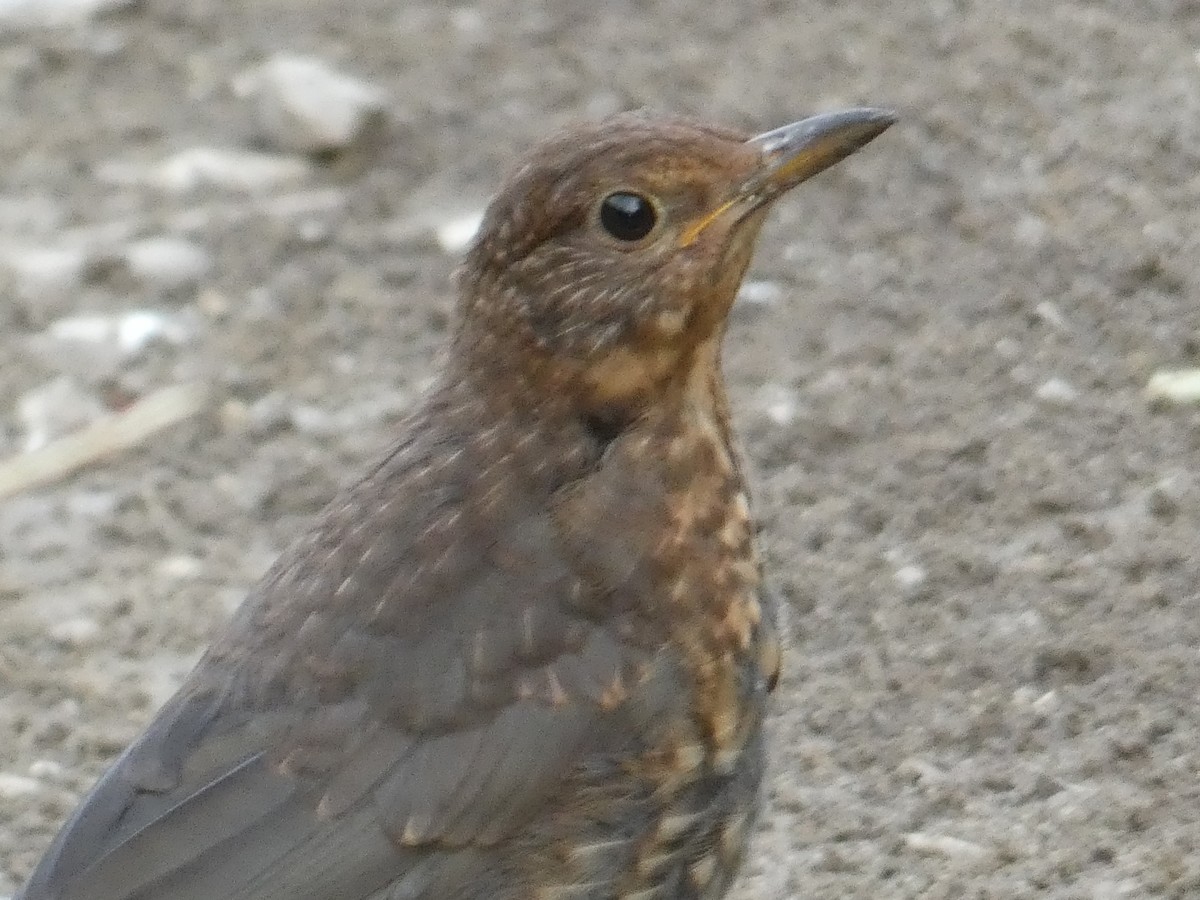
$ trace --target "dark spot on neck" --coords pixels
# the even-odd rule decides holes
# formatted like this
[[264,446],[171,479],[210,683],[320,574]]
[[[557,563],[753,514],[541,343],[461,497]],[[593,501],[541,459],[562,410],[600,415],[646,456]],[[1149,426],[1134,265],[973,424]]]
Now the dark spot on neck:
[[581,419],[583,426],[588,437],[596,448],[598,454],[602,454],[613,441],[617,439],[629,424],[629,419],[623,410],[613,407],[605,407],[585,412]]

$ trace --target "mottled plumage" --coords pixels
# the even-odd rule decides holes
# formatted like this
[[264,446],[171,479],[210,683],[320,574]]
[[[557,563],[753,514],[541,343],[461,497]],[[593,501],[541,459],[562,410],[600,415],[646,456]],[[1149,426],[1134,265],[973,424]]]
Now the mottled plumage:
[[537,148],[495,199],[460,272],[461,318],[438,383],[402,426],[398,440],[376,466],[341,494],[263,579],[172,700],[86,798],[18,897],[27,900],[695,900],[724,896],[752,827],[763,766],[762,719],[780,665],[773,606],[761,580],[749,503],[730,428],[718,361],[723,327],[767,206],[776,195],[868,142],[892,121],[884,112],[860,110],[816,118],[758,138],[687,122],[628,115],[566,133]]

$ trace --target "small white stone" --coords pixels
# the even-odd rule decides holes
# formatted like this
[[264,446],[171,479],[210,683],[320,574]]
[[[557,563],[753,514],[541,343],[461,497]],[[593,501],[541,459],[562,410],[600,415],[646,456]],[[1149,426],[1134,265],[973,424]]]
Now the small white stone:
[[1078,398],[1078,390],[1064,379],[1055,377],[1046,381],[1036,389],[1035,394],[1038,399],[1058,406],[1071,406]]
[[1037,698],[1037,690],[1033,687],[1029,685],[1022,685],[1014,690],[1012,696],[1012,701],[1015,706],[1022,709],[1028,708],[1032,708],[1034,702]]
[[105,14],[134,6],[139,0],[0,0],[0,29],[8,28],[55,27],[78,25]]
[[894,572],[894,578],[901,587],[907,589],[912,589],[918,587],[927,580],[927,572],[923,567],[915,564],[908,564],[900,567]]
[[1067,320],[1055,304],[1049,301],[1042,301],[1036,305],[1034,312],[1039,319],[1055,328],[1062,330],[1066,330],[1068,326]]
[[783,426],[795,421],[799,414],[799,406],[795,392],[778,383],[766,383],[758,390],[758,400],[760,408],[772,422],[779,426]]
[[216,598],[220,607],[227,615],[231,615],[241,607],[246,598],[246,594],[243,590],[236,588],[224,588],[218,590],[216,594]]
[[807,384],[807,394],[814,396],[836,396],[844,393],[851,387],[851,380],[845,370],[836,368],[827,370],[818,377]]
[[1047,714],[1055,710],[1059,705],[1059,698],[1056,691],[1050,690],[1040,696],[1032,702],[1031,707],[1037,712],[1043,714]]
[[124,357],[131,357],[143,351],[151,342],[160,341],[176,345],[186,343],[192,336],[191,331],[179,317],[153,310],[134,310],[117,316],[83,315],[63,318],[51,324],[46,333],[51,339],[65,343],[114,345]]
[[343,150],[362,140],[382,123],[386,106],[386,94],[377,87],[339,72],[320,59],[281,53],[255,69],[244,73],[234,81],[235,92],[254,101],[260,127],[274,146],[282,150],[307,154]]
[[131,355],[138,353],[151,343],[158,340],[177,345],[185,343],[191,335],[188,329],[179,321],[173,317],[151,310],[141,310],[128,313],[119,318],[117,324],[117,337],[118,345],[126,354]]
[[89,263],[89,254],[82,247],[9,247],[0,252],[0,264],[15,276],[20,287],[28,292],[54,288],[76,288],[84,279],[84,274]]
[[1156,220],[1145,224],[1142,229],[1142,236],[1160,252],[1165,254],[1178,252],[1184,241],[1183,233],[1177,224],[1170,220]]
[[103,182],[123,186],[147,186],[176,194],[186,194],[205,187],[252,194],[265,192],[302,181],[311,174],[311,164],[298,157],[210,147],[197,147],[179,152],[156,165],[148,166],[125,162],[112,162],[96,167],[96,177]]
[[28,339],[29,348],[39,355],[46,365],[90,383],[112,376],[153,343],[181,345],[193,339],[195,329],[190,311],[172,314],[149,310],[135,310],[119,315],[82,315],[65,317],[54,322],[46,329]]
[[190,580],[199,577],[203,572],[203,565],[202,561],[194,557],[186,555],[173,555],[165,558],[159,562],[156,568],[160,576],[174,580]]
[[469,213],[446,220],[435,226],[435,235],[438,243],[442,250],[449,254],[456,254],[466,249],[474,238],[482,223],[484,215],[483,211],[474,211]]
[[783,297],[785,292],[782,286],[777,282],[765,280],[752,280],[744,283],[739,290],[737,297],[738,302],[768,306],[772,306],[778,303]]
[[1037,248],[1044,244],[1049,231],[1049,225],[1042,217],[1031,215],[1024,215],[1017,223],[1014,229],[1014,237],[1020,243],[1028,247]]
[[289,418],[292,425],[298,432],[315,437],[330,437],[340,433],[340,424],[337,416],[317,406],[309,404],[298,404],[289,411]]
[[1019,358],[1022,352],[1020,343],[1015,339],[1007,336],[999,338],[994,345],[995,352],[1003,359],[1010,361]]
[[782,286],[775,282],[758,280],[745,282],[741,287],[736,297],[732,310],[732,315],[739,320],[746,321],[752,320],[776,306],[785,293]]
[[38,779],[43,779],[56,780],[63,777],[66,773],[64,766],[56,761],[46,759],[36,760],[29,765],[29,775]]
[[74,647],[80,647],[92,644],[97,640],[101,632],[101,627],[99,623],[90,617],[77,617],[55,623],[48,628],[47,633],[52,640],[63,645]]
[[0,772],[0,797],[7,799],[14,799],[36,795],[42,788],[40,781],[27,776],[6,772]]
[[1200,402],[1200,369],[1187,369],[1183,370],[1161,370],[1152,375],[1146,387],[1146,395],[1150,400],[1177,404],[1194,403]]
[[1041,613],[1035,609],[1027,609],[1017,615],[1015,621],[1020,630],[1030,633],[1035,633],[1045,630],[1045,622]]
[[450,11],[450,22],[456,30],[465,35],[478,35],[486,29],[486,20],[478,9],[466,6],[456,7]]
[[125,261],[130,273],[140,280],[170,290],[192,286],[205,277],[212,268],[212,260],[204,248],[189,240],[168,236],[158,236],[131,243],[125,250]]
[[47,334],[56,340],[66,343],[88,343],[97,344],[114,342],[116,334],[114,322],[110,317],[98,315],[79,315],[60,319],[51,324],[47,330]]
[[911,832],[904,837],[907,846],[923,856],[940,856],[951,859],[964,860],[978,860],[987,854],[985,848],[975,843],[956,837],[944,835],[936,835],[920,832]]
[[86,390],[73,379],[67,376],[60,376],[52,381],[22,395],[17,404],[17,417],[24,431],[23,447],[27,453],[41,448],[54,439],[83,427],[100,418],[105,412],[103,405],[97,397]]

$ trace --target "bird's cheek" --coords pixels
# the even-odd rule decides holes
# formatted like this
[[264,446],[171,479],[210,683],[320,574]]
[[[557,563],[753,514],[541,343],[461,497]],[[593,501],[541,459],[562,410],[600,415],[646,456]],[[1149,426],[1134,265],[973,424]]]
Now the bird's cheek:
[[712,250],[699,242],[686,252],[680,253],[670,263],[665,271],[664,283],[665,293],[680,297],[695,297],[710,289],[712,280]]

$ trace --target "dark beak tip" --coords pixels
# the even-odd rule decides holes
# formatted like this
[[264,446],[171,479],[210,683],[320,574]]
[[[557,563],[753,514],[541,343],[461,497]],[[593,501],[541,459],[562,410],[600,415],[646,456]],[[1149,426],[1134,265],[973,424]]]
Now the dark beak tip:
[[861,107],[814,115],[790,126],[796,130],[798,138],[803,133],[810,141],[834,134],[856,135],[863,136],[867,140],[877,136],[897,122],[899,117],[893,109],[881,107]]
[[749,182],[751,191],[757,183],[773,184],[773,194],[790,188],[863,148],[899,119],[895,110],[882,107],[859,107],[817,114],[757,136],[748,142],[762,152],[763,166],[758,177]]
[[888,108],[873,108],[864,108],[863,111],[866,115],[866,122],[863,124],[870,124],[876,129],[875,134],[878,135],[899,121],[900,117],[898,111]]
[[899,120],[899,114],[895,109],[884,107],[864,107],[863,112],[874,120],[884,124],[885,126],[893,124]]

